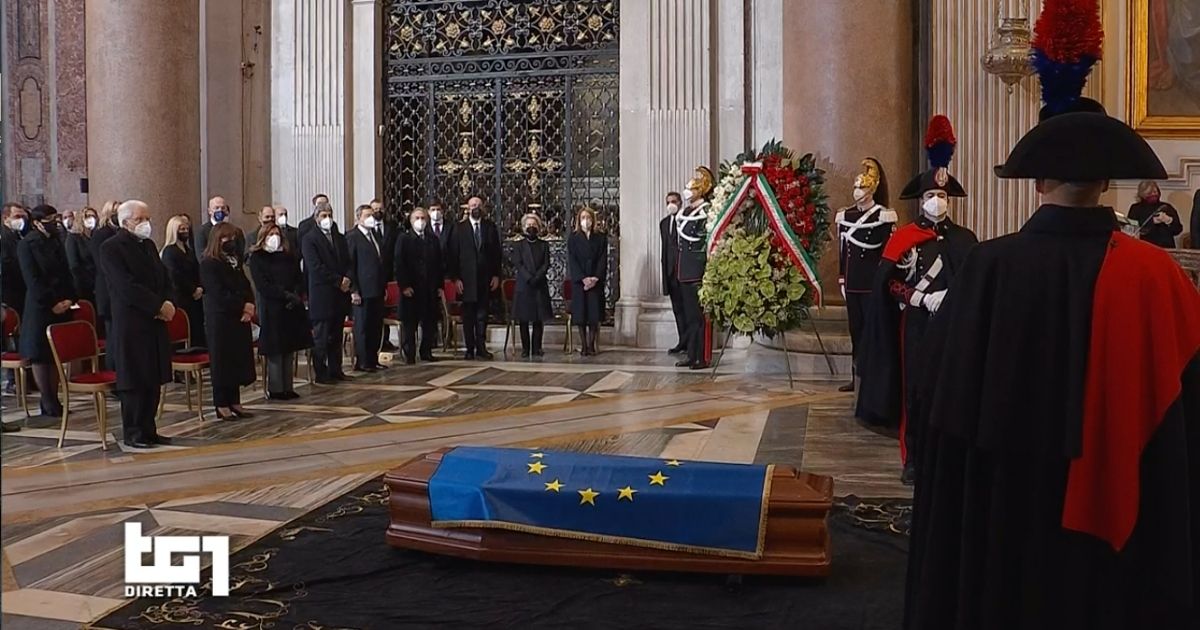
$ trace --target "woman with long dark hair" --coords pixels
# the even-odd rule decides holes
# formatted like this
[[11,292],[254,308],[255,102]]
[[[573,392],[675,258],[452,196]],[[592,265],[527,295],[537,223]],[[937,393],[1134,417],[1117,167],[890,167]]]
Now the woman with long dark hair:
[[192,248],[191,227],[190,217],[184,213],[171,217],[167,223],[161,257],[171,279],[173,292],[172,302],[176,307],[185,311],[189,319],[190,346],[195,347],[206,347],[205,319],[202,299],[204,292],[200,282],[199,262]]
[[575,231],[570,235],[567,243],[569,276],[572,284],[571,308],[573,321],[578,327],[582,342],[581,354],[587,356],[596,354],[596,339],[604,312],[605,281],[607,265],[607,235],[598,231],[594,210],[584,207],[577,215]]
[[300,397],[294,390],[293,378],[294,356],[296,352],[312,347],[312,336],[306,307],[300,297],[303,281],[297,252],[293,252],[279,225],[271,224],[262,228],[255,243],[251,245],[248,262],[256,293],[259,324],[259,353],[266,358],[268,372],[264,375],[268,399],[291,400]]
[[242,263],[242,252],[238,245],[238,230],[231,224],[219,223],[212,229],[207,246],[200,261],[200,278],[204,290],[203,301],[209,354],[213,401],[219,418],[223,420],[254,417],[240,404],[240,387],[252,384],[256,379],[253,355],[251,321],[255,314],[252,290]]

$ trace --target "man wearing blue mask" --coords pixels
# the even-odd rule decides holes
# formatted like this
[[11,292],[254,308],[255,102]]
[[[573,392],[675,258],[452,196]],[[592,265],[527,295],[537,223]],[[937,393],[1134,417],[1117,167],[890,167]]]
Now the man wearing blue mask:
[[[196,253],[203,252],[207,246],[210,234],[215,225],[230,220],[230,208],[224,197],[216,196],[209,200],[207,209],[209,220],[202,224],[196,234]],[[245,233],[238,227],[236,241],[239,252],[246,252],[246,247]]]

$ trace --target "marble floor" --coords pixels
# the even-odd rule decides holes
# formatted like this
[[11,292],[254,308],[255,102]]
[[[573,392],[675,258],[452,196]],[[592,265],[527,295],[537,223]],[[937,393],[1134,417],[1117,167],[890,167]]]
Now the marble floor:
[[225,534],[235,549],[283,526],[297,516],[419,453],[454,444],[517,445],[682,459],[791,464],[834,477],[836,494],[870,497],[906,497],[910,492],[898,483],[895,442],[862,429],[852,417],[853,396],[836,392],[840,379],[801,374],[791,387],[779,352],[753,347],[730,352],[717,375],[680,370],[661,352],[611,349],[594,358],[555,354],[537,362],[502,359],[487,363],[446,360],[431,365],[399,366],[334,386],[301,385],[302,399],[288,404],[265,400],[259,390],[245,389],[242,396],[256,418],[217,423],[209,405],[203,422],[185,404],[182,385],[170,386],[160,431],[175,438],[175,446],[140,452],[120,446],[118,406],[111,403],[109,448],[102,451],[90,400],[75,400],[66,444],[57,449],[58,420],[43,418],[25,420],[12,396],[2,398],[4,421],[20,420],[24,429],[0,440],[3,567],[2,626],[8,628],[67,628],[86,623],[123,603],[123,523],[141,521],[144,534]]

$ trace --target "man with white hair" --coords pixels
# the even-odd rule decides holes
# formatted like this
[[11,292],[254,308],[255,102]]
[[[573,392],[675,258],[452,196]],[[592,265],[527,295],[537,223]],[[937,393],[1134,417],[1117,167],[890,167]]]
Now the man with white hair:
[[124,445],[135,448],[151,448],[160,444],[169,444],[170,440],[157,434],[155,419],[162,385],[171,381],[170,347],[166,323],[174,317],[176,308],[169,300],[171,286],[168,273],[159,256],[151,236],[153,232],[148,206],[144,202],[132,200],[120,204],[117,213],[120,230],[101,246],[99,263],[103,267],[111,300],[112,324],[108,339],[107,353],[112,354],[117,375],[116,392],[121,402]]

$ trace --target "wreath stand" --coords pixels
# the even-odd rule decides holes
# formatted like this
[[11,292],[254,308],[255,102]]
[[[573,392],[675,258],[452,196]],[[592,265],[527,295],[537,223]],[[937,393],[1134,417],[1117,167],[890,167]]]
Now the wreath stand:
[[[830,354],[824,344],[809,308],[805,306],[801,308],[802,319],[807,320],[810,324],[814,334],[832,375],[837,375],[836,366]],[[715,381],[719,367],[733,333],[734,328],[731,322],[726,331],[720,352],[713,363],[710,379]],[[790,354],[787,344],[785,331],[779,331],[788,375],[790,389],[794,389],[794,378],[790,363]]]

